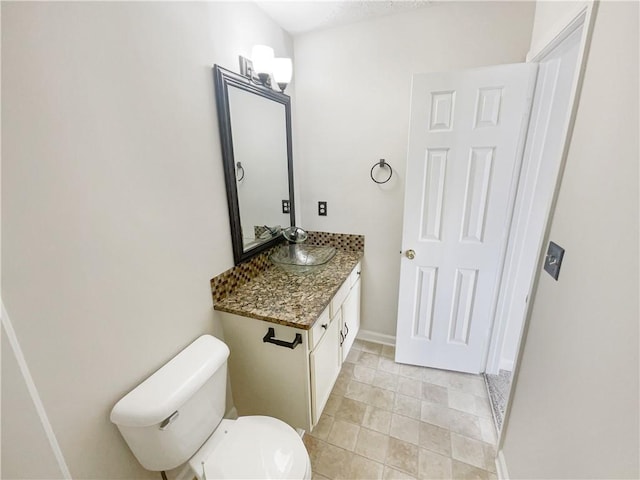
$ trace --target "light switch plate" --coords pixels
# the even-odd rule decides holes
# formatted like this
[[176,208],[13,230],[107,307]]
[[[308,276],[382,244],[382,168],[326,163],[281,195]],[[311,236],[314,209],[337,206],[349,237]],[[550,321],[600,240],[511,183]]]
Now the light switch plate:
[[565,250],[563,248],[551,241],[549,244],[547,252],[544,263],[544,270],[548,272],[557,282]]

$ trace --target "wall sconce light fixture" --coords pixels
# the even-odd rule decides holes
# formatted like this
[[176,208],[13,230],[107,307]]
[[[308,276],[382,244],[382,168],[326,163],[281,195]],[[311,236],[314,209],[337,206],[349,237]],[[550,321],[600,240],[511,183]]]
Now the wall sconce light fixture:
[[254,70],[263,85],[266,85],[267,79],[269,79],[273,70],[274,56],[274,52],[273,48],[263,45],[256,45],[252,48],[251,57]]
[[248,78],[253,82],[271,88],[271,78],[272,74],[282,93],[290,82],[292,77],[292,61],[288,58],[274,58],[274,52],[272,48],[264,45],[256,45],[252,48],[251,59],[240,56],[240,74]]
[[289,58],[274,58],[273,69],[273,76],[275,81],[278,85],[282,93],[290,82],[292,77],[292,60]]

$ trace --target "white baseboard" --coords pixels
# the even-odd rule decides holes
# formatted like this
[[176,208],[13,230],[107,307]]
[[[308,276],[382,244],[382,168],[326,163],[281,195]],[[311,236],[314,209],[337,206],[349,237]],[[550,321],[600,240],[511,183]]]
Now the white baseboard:
[[508,480],[509,478],[506,463],[504,456],[503,450],[499,450],[497,455],[495,461],[497,476],[499,480]]
[[499,368],[500,370],[513,371],[514,363],[514,361],[512,360],[502,358],[500,359]]
[[360,329],[356,337],[361,340],[368,341],[384,345],[395,346],[396,342],[396,336],[388,335],[366,330]]

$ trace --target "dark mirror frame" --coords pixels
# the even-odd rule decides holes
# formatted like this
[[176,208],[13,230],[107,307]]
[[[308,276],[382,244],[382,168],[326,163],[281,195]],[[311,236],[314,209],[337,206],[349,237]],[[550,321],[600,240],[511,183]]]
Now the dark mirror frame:
[[267,99],[283,104],[285,108],[285,116],[287,147],[288,181],[289,189],[290,219],[290,225],[295,226],[295,206],[294,193],[290,96],[253,83],[247,78],[223,68],[215,64],[213,68],[214,74],[215,92],[221,145],[229,213],[234,260],[236,265],[246,261],[263,251],[283,241],[282,235],[277,236],[244,252],[236,179],[236,174],[231,126],[228,89],[232,86]]

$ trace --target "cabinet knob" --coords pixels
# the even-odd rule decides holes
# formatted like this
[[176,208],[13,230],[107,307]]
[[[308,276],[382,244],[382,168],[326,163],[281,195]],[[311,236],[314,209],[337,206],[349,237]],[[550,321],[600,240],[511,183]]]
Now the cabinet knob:
[[321,324],[321,327],[326,330],[328,328],[328,324]]

